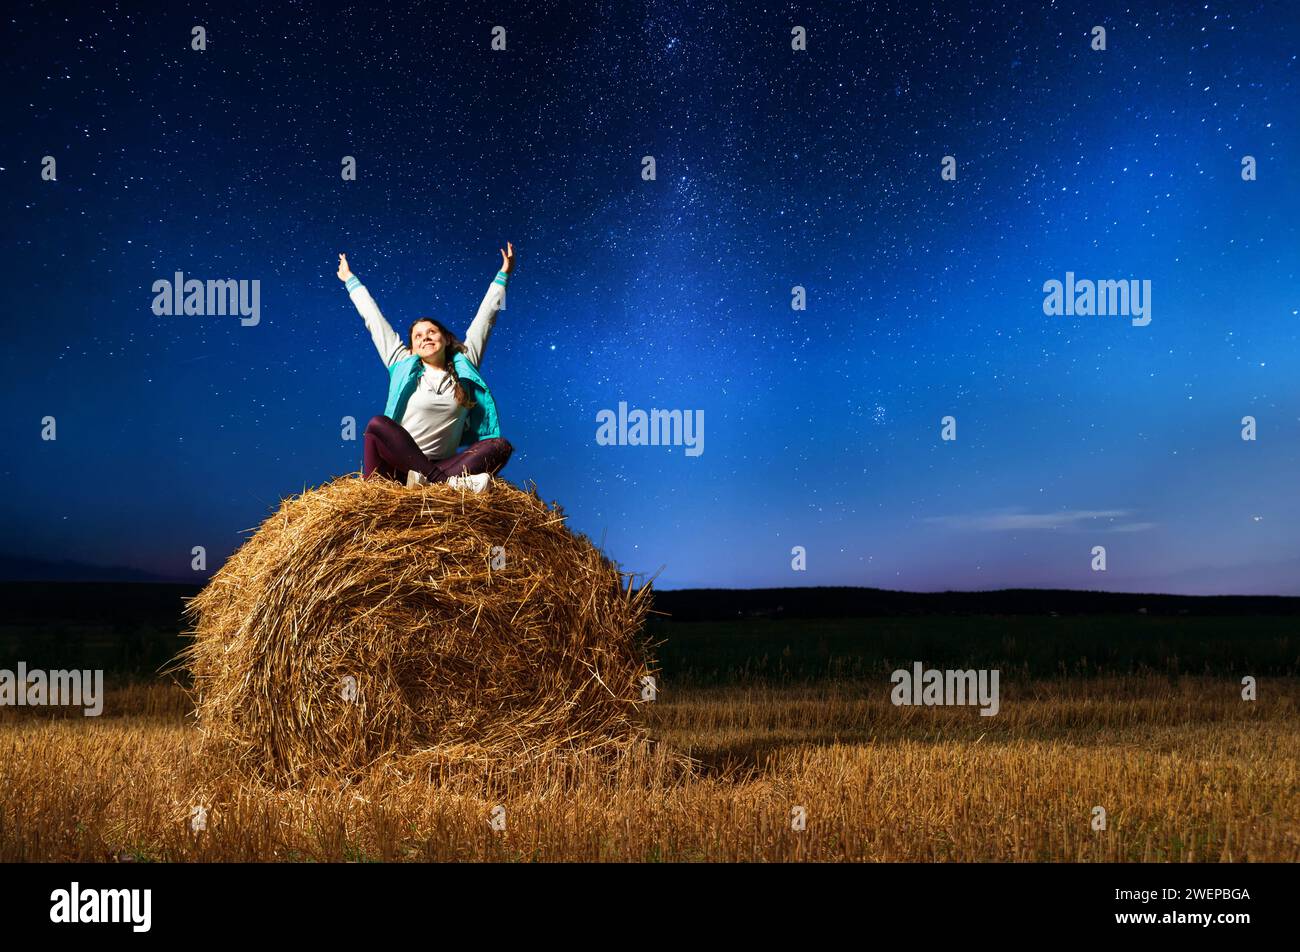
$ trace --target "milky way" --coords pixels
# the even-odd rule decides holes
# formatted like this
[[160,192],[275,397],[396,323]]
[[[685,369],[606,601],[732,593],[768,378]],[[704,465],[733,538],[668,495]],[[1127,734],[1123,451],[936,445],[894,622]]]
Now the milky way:
[[[340,439],[340,420],[382,413],[387,377],[334,271],[341,250],[399,332],[425,314],[465,331],[510,239],[520,263],[482,365],[516,454],[501,475],[552,500],[629,572],[656,573],[659,587],[855,584],[918,590],[1034,586],[1128,590],[1300,593],[1300,317],[1296,110],[1300,8],[1288,3],[973,5],[891,10],[866,4],[373,4],[340,14],[215,4],[136,15],[115,6],[30,5],[6,14],[4,191],[6,203],[4,401],[5,557],[127,566],[183,578],[198,544],[214,569],[285,496],[360,468],[360,442]],[[180,271],[192,278],[260,281],[260,318],[153,314],[151,285]],[[704,448],[599,444],[597,415],[620,406],[703,413]],[[1044,313],[1044,282],[1085,279],[1150,282],[1151,318]],[[41,440],[43,418],[57,420],[57,440]],[[191,49],[193,26],[203,25],[208,48]],[[807,50],[792,50],[793,27],[806,29]],[[43,157],[56,159],[56,181],[42,180]],[[340,176],[345,155],[356,159],[356,181]],[[1106,27],[1106,50],[1092,49],[1095,25]],[[505,27],[505,51],[492,50],[493,27]]]

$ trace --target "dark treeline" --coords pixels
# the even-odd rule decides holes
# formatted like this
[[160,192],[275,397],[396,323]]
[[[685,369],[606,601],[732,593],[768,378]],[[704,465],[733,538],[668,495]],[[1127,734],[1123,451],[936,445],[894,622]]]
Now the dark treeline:
[[[1079,615],[1141,613],[1155,615],[1244,616],[1262,615],[1283,616],[1300,615],[1300,596],[1193,596],[1034,589],[1011,589],[982,592],[918,593],[855,587],[808,587],[755,589],[685,589],[653,592],[654,609],[678,621],[732,620],[745,617],[796,618],[850,618],[939,614]],[[0,624],[50,620],[142,623],[177,621],[185,599],[197,594],[202,585],[143,582],[0,581]]]
[[855,618],[920,615],[1099,615],[1127,614],[1223,616],[1300,615],[1300,597],[1278,596],[1193,596],[1040,589],[1013,589],[978,592],[917,593],[854,587],[808,587],[759,589],[688,589],[654,592],[655,610],[668,614],[673,622],[718,621],[750,617],[785,618]]
[[[954,667],[999,667],[1039,676],[1118,674],[1137,672],[1294,675],[1300,666],[1299,598],[1243,596],[1195,597],[1040,590],[926,594],[847,588],[656,591],[648,634],[664,676],[724,682],[736,679],[878,677],[896,664],[918,660]],[[184,601],[199,592],[199,585],[108,582],[4,582],[0,584],[0,668],[11,668],[20,660],[39,668],[97,668],[151,678],[186,646]]]

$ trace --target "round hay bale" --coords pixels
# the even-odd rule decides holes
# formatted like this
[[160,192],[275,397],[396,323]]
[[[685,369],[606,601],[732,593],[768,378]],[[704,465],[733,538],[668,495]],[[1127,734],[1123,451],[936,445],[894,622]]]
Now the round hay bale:
[[622,753],[647,740],[635,717],[652,659],[641,635],[650,584],[633,593],[631,581],[584,536],[568,529],[562,510],[499,480],[481,495],[440,485],[413,488],[352,474],[285,500],[187,605],[193,641],[180,658],[193,677],[197,717],[208,750],[232,755],[243,772],[277,784],[319,776],[353,775],[379,766],[499,765],[561,752]]

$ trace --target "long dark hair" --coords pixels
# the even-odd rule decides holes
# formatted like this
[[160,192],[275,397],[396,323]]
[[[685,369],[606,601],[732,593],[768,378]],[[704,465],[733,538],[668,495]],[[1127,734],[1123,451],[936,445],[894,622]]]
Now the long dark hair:
[[476,402],[463,385],[456,371],[453,358],[454,353],[466,353],[466,346],[443,323],[431,318],[424,317],[414,320],[408,332],[408,344],[413,344],[414,328],[421,323],[433,323],[439,330],[446,344],[444,350],[444,358],[445,368],[453,383],[456,401],[461,406],[469,408],[476,406]]

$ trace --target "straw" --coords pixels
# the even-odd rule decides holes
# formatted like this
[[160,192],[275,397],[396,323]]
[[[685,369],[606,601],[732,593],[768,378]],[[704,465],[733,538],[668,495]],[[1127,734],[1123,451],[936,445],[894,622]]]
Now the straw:
[[[413,488],[352,473],[285,500],[185,607],[193,640],[178,661],[190,670],[206,753],[226,758],[243,773],[274,783],[291,784],[313,776],[353,776],[376,769],[423,770],[431,776],[465,764],[496,770],[553,754],[617,756],[648,740],[638,718],[644,676],[655,674],[641,628],[650,605],[649,581],[639,589],[583,535],[568,528],[562,508],[498,479],[482,494],[438,484]],[[504,557],[504,566],[493,568],[494,553]]]

